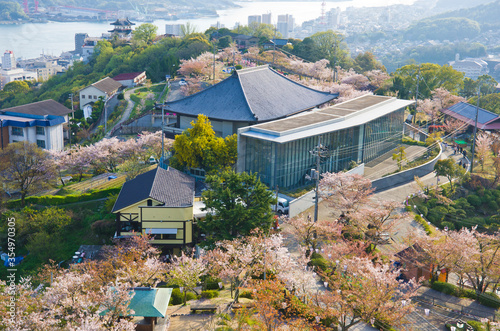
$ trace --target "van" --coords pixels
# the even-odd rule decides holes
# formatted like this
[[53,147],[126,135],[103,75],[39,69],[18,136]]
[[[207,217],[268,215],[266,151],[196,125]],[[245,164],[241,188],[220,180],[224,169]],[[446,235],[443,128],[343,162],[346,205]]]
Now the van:
[[275,212],[280,215],[288,214],[289,212],[289,204],[288,200],[279,197],[277,200],[277,204],[273,204],[272,206],[272,210]]

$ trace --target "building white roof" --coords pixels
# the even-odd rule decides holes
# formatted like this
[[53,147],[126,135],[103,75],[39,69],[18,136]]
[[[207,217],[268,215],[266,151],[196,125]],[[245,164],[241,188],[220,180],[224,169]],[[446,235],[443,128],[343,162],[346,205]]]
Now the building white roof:
[[300,114],[289,118],[256,125],[239,129],[238,133],[243,136],[280,143],[284,143],[304,138],[357,126],[364,124],[408,106],[414,103],[414,101],[402,100],[392,97],[369,95],[365,95],[324,109],[311,111],[305,114]]

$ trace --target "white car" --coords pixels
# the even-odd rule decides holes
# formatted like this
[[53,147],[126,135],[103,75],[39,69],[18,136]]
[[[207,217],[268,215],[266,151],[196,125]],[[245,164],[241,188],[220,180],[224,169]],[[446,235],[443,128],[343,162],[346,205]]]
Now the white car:
[[186,81],[179,81],[179,85],[182,86],[188,85]]

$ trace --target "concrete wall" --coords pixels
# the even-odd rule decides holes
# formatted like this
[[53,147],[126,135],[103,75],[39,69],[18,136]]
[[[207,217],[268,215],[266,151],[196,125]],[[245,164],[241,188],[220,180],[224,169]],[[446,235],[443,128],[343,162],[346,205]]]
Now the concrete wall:
[[438,154],[435,158],[424,164],[417,167],[378,179],[372,182],[372,187],[374,187],[376,192],[383,191],[413,181],[415,176],[422,177],[434,171],[434,166],[437,161],[441,158],[442,150],[441,146],[439,145],[440,150]]

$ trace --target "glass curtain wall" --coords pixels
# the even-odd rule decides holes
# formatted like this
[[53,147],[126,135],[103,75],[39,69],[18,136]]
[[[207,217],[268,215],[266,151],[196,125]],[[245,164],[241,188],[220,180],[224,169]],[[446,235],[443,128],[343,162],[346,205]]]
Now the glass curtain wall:
[[316,168],[316,157],[312,152],[318,146],[319,136],[321,136],[321,144],[325,148],[321,160],[321,172],[337,172],[347,169],[352,161],[358,163],[367,162],[396,147],[401,140],[403,127],[403,109],[363,125],[296,140],[281,144],[269,141],[246,137],[245,171],[258,173],[262,182],[274,190],[277,184],[280,188],[293,189],[314,183],[305,176],[310,174],[310,170]]

